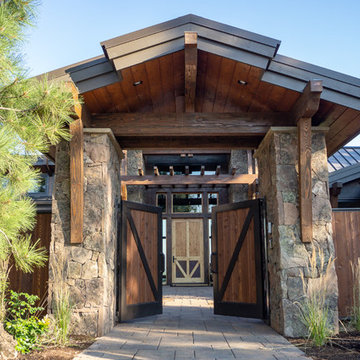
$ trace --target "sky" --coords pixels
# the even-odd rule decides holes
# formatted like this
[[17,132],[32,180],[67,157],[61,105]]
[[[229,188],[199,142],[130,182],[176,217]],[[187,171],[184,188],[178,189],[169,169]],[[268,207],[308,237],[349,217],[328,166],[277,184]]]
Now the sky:
[[284,55],[360,78],[360,28],[359,24],[360,0],[216,0],[184,0],[180,1],[142,0],[125,1],[119,0],[43,0],[38,9],[38,18],[34,28],[30,29],[24,49],[24,60],[31,76],[36,75],[102,54],[100,42],[118,36],[185,15],[190,13],[280,40],[281,44],[278,53]]

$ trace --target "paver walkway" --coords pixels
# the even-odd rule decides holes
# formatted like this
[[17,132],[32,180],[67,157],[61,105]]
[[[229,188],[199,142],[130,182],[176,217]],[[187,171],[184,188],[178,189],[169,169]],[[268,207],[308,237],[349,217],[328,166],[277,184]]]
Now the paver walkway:
[[143,360],[162,359],[169,360],[186,359],[227,360],[231,359],[280,360],[294,359],[301,360],[308,359],[302,352],[260,320],[213,315],[212,288],[208,287],[185,288],[181,287],[176,288],[164,287],[164,305],[163,314],[143,318],[119,324],[108,334],[100,338],[86,350],[77,356],[76,360],[110,359],[123,360]]

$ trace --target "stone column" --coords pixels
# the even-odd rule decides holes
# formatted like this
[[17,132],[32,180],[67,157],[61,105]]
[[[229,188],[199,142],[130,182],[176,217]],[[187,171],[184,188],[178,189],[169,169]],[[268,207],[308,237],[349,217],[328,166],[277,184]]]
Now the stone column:
[[70,192],[69,169],[69,143],[63,142],[57,146],[56,158],[55,179],[52,208],[52,237],[50,249],[49,304],[50,312],[54,306],[54,295],[62,287],[69,290],[71,301],[74,307],[72,322],[72,332],[76,334],[83,334],[100,336],[111,330],[115,322],[116,284],[115,280],[116,270],[117,228],[118,206],[120,199],[120,159],[119,148],[110,129],[101,129],[94,133],[84,128],[84,238],[82,244],[70,244]]
[[[143,158],[142,150],[126,150],[125,153],[125,157],[124,162],[122,168],[121,175],[138,175],[138,168],[142,169],[145,174],[145,166]],[[144,193],[145,195],[145,187],[137,185],[127,185],[127,200],[137,202],[143,203],[145,198]]]
[[[335,253],[332,237],[332,212],[329,199],[328,186],[328,172],[327,157],[324,131],[314,128],[312,138],[312,190],[313,212],[313,244],[305,244],[301,242],[300,233],[298,177],[297,128],[290,127],[288,128],[272,128],[267,134],[255,154],[258,162],[260,197],[266,197],[267,221],[272,224],[272,233],[269,237],[268,250],[268,269],[270,284],[270,314],[271,326],[277,331],[287,336],[294,337],[306,335],[306,330],[300,319],[299,309],[296,303],[302,301],[303,287],[300,274],[304,272],[306,281],[308,281],[306,268],[308,263],[308,257],[311,253],[314,245],[324,251],[326,263],[331,255],[334,259]],[[328,304],[331,316],[331,324],[337,332],[338,326],[337,298],[338,294],[335,268],[333,268],[333,283]]]
[[[236,168],[236,174],[248,174],[248,155],[247,150],[231,150],[229,165],[230,172],[232,168]],[[236,185],[229,185],[229,202],[232,203],[241,201],[248,200],[248,184],[238,184]]]

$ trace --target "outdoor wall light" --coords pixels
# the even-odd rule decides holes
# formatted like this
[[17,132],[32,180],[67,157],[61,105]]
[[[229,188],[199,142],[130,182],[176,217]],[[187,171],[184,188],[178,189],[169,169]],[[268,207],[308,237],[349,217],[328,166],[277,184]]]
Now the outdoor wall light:
[[133,84],[133,86],[137,86],[142,84],[144,82],[141,80],[137,81],[136,80]]
[[247,81],[242,80],[238,80],[238,84],[243,85],[247,85]]

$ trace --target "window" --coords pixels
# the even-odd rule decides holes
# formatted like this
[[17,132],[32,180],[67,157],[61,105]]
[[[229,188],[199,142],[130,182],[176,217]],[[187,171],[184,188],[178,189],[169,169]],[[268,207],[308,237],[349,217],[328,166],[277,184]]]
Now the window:
[[41,174],[40,177],[40,179],[37,185],[32,189],[29,192],[30,195],[38,195],[36,196],[46,195],[48,192],[48,184],[49,178],[48,174]]
[[165,213],[167,212],[167,195],[163,193],[160,193],[156,194],[156,206],[160,207],[162,208],[162,212]]
[[176,193],[178,194],[173,194],[172,199],[172,212],[175,213],[201,213],[202,211],[202,194],[200,193]]
[[211,213],[213,207],[218,205],[218,193],[208,193],[208,212]]

